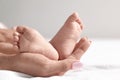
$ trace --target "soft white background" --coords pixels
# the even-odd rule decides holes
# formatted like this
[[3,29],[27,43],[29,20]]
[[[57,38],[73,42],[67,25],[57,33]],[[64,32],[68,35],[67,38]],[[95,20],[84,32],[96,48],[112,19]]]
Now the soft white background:
[[[52,79],[61,80],[89,80],[120,80],[120,62],[119,64],[120,58],[120,39],[115,39],[120,37],[120,0],[0,0],[0,22],[4,22],[7,26],[11,27],[15,25],[27,25],[36,29],[47,38],[52,38],[54,35],[59,29],[61,27],[68,16],[76,10],[79,14],[85,25],[85,29],[83,32],[82,36],[88,36],[92,41],[91,47],[89,49],[82,58],[81,61],[86,66],[83,66],[83,70],[81,71],[75,71],[65,75],[66,76],[58,77],[43,78],[39,77],[28,78],[18,75],[18,73],[6,71],[0,71],[0,80],[50,80],[54,80]],[[103,38],[101,39],[95,39],[94,41],[94,38]],[[105,38],[113,38],[111,39],[103,39]]]
[[47,38],[51,38],[59,29],[61,27],[68,16],[75,11],[77,11],[79,14],[85,25],[85,29],[82,35],[89,36],[87,37],[94,38],[120,38],[120,0],[0,0],[0,22],[2,22],[6,24],[7,26],[11,27],[15,25],[20,25],[20,24],[29,26],[39,30],[43,36],[44,35]]

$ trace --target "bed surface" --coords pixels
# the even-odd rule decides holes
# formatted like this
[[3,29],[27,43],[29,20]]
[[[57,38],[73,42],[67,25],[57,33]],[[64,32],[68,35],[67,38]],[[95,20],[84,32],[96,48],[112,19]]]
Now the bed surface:
[[119,63],[120,59],[120,39],[92,39],[92,44],[89,49],[82,58],[81,61],[83,63],[83,67],[80,68],[75,70],[71,70],[67,72],[66,73],[64,76],[55,76],[43,78],[44,77],[32,77],[28,75],[16,72],[4,70],[0,70],[0,80],[120,80],[120,61]]

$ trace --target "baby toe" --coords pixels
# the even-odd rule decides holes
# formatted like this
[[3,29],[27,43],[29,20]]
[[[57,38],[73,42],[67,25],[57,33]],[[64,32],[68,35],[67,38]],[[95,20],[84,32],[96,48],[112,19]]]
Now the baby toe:
[[15,32],[13,34],[13,38],[15,42],[19,41],[19,35],[20,37],[19,33]]

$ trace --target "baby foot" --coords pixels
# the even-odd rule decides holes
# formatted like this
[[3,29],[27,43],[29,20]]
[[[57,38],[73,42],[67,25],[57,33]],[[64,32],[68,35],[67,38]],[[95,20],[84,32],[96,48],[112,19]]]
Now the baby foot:
[[56,49],[58,51],[60,58],[60,59],[64,59],[70,55],[72,53],[75,46],[77,42],[80,37],[81,31],[82,33],[83,26],[81,21],[77,13],[73,13],[70,17],[69,15],[69,18],[68,18],[63,26],[55,36],[50,42]]
[[23,26],[20,26],[16,28],[17,33],[14,34],[14,37],[15,45],[18,46],[18,47],[21,53],[22,52],[30,52],[43,54],[45,56],[51,59],[57,60],[58,58],[58,53],[57,52],[50,43],[45,40],[42,36],[43,35],[38,34],[40,33],[35,30],[31,28]]

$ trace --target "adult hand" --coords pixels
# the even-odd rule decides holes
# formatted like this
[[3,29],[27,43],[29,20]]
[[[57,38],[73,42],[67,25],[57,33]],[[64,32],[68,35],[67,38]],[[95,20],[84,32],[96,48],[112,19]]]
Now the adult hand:
[[57,60],[51,60],[46,57],[45,56],[41,54],[25,53],[17,54],[12,56],[0,55],[0,63],[1,69],[6,69],[20,72],[32,75],[33,76],[47,76],[58,75],[67,71],[71,69],[74,62],[78,61],[88,48],[90,44],[91,43],[86,43],[86,46],[80,47],[75,50],[69,57],[63,60],[55,61]]

